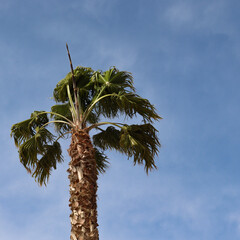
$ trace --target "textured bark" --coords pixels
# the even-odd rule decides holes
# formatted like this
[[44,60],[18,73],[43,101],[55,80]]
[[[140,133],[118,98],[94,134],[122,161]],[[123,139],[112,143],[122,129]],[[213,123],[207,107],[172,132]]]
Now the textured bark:
[[69,205],[71,209],[72,213],[70,214],[71,226],[72,226],[71,233],[71,240],[98,240],[99,236],[97,226],[97,205],[96,201],[97,195],[97,173],[95,157],[95,152],[88,133],[83,130],[74,130],[72,136],[72,140],[68,151],[71,158],[68,171],[69,172],[70,188],[70,194]]

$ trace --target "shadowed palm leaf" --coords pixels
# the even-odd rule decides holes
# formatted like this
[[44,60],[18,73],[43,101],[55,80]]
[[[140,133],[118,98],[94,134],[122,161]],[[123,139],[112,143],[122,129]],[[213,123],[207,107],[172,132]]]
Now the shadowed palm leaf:
[[126,125],[122,126],[119,130],[111,126],[105,130],[101,130],[101,132],[93,136],[93,143],[101,149],[104,150],[110,149],[120,151],[118,152],[125,153],[129,157],[134,157],[134,163],[145,164],[145,168],[147,172],[152,169],[157,167],[155,166],[154,159],[157,154],[160,144],[157,137],[157,130],[150,124],[144,124],[142,125]]
[[[89,87],[85,88],[91,81],[93,70],[90,68],[81,67],[77,67],[74,71],[74,75],[77,85],[79,92],[80,97],[83,102],[87,102],[90,88]],[[73,85],[71,72],[67,74],[65,78],[60,81],[59,82],[54,90],[53,95],[56,102],[60,102],[64,103],[69,101],[69,98],[67,92],[67,86],[68,84],[71,90],[72,99],[73,97]]]
[[40,185],[45,184],[48,180],[52,169],[56,169],[57,163],[61,163],[63,161],[61,147],[59,143],[54,141],[52,145],[44,145],[44,149],[43,150],[44,153],[42,157],[36,162],[34,171],[32,175],[37,181]]

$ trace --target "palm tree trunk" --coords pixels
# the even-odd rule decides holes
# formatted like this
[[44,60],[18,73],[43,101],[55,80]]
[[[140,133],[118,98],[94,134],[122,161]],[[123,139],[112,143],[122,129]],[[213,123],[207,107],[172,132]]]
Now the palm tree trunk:
[[88,133],[83,130],[73,130],[72,139],[69,150],[68,151],[71,158],[68,169],[70,182],[70,194],[69,205],[71,209],[72,213],[70,214],[71,226],[71,240],[98,240],[99,236],[97,226],[97,205],[96,200],[97,194],[97,180],[98,176],[96,167],[95,152]]

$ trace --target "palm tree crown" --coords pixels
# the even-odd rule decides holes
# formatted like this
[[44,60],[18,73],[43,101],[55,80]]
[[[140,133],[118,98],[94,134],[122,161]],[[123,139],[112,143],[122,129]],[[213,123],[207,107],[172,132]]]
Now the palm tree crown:
[[[19,155],[20,161],[27,170],[36,180],[41,185],[47,183],[52,169],[56,169],[57,163],[63,162],[61,147],[58,140],[65,137],[69,134],[76,128],[85,130],[88,132],[95,129],[92,141],[95,151],[95,157],[98,172],[103,173],[106,169],[108,165],[107,157],[103,152],[109,149],[114,149],[125,154],[129,157],[133,157],[134,164],[143,164],[145,168],[146,172],[156,167],[154,159],[158,152],[160,145],[157,134],[158,131],[153,127],[153,121],[161,119],[154,107],[148,100],[141,97],[136,93],[133,84],[133,79],[131,73],[124,71],[119,71],[115,66],[106,71],[95,71],[90,68],[82,67],[76,67],[72,72],[68,73],[65,78],[58,82],[53,92],[53,97],[57,104],[52,106],[51,111],[34,111],[27,120],[14,124],[11,129],[11,134],[19,151]],[[114,119],[120,116],[129,117],[140,116],[142,119],[142,124],[127,125],[129,124],[102,120],[100,119]],[[54,124],[55,134],[49,126],[50,122]],[[108,125],[108,127],[103,128],[104,125]]]

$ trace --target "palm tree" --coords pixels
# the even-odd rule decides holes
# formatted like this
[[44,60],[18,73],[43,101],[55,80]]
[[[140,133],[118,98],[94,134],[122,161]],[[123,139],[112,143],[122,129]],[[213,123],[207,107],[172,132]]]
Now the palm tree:
[[[157,135],[157,131],[153,126],[153,121],[160,119],[153,105],[147,100],[136,94],[131,73],[112,67],[106,71],[94,71],[90,68],[78,67],[73,71],[70,54],[68,50],[71,70],[56,86],[52,95],[57,104],[52,106],[51,111],[34,111],[27,120],[14,124],[11,129],[11,134],[19,151],[20,162],[41,186],[47,184],[52,170],[56,168],[57,164],[63,162],[61,146],[58,141],[61,138],[71,137],[71,142],[68,152],[71,158],[69,165],[70,195],[69,205],[71,209],[70,219],[71,223],[71,240],[98,240],[97,206],[96,199],[98,173],[104,173],[109,163],[104,151],[114,149],[133,159],[134,164],[143,164],[147,173],[156,167],[154,159],[158,152],[160,145]],[[139,116],[143,119],[141,124],[129,125],[125,123],[114,122],[100,119],[114,119],[120,116],[130,117]],[[56,127],[48,128],[51,123]],[[95,129],[92,133],[90,137],[90,131]],[[55,135],[51,132],[55,129]]]

